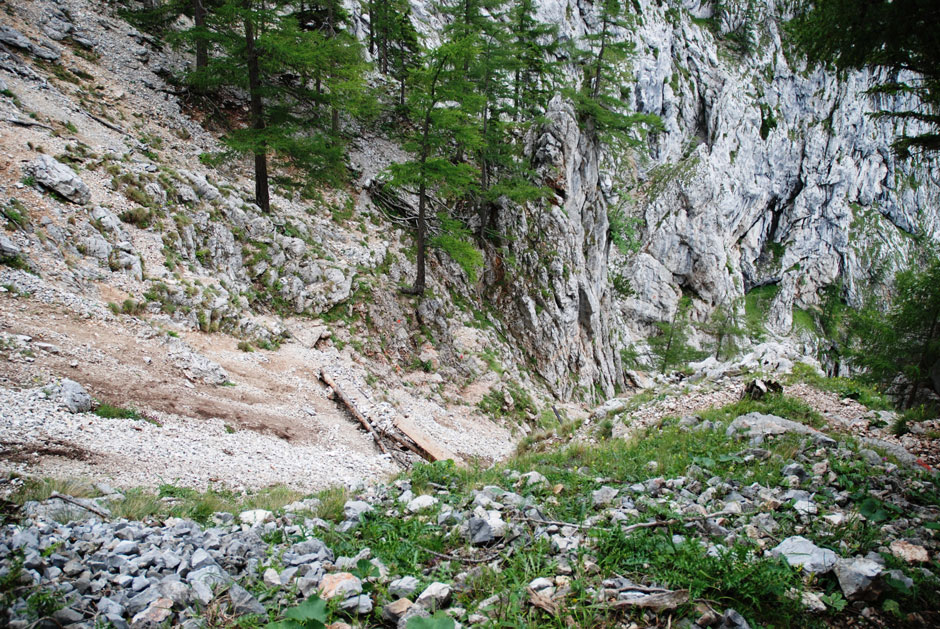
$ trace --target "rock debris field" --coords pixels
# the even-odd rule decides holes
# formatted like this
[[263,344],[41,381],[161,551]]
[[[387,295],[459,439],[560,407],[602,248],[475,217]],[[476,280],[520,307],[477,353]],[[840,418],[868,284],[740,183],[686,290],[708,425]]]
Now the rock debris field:
[[[444,467],[436,482],[403,480],[363,488],[325,521],[322,501],[314,498],[288,504],[280,509],[207,514],[204,525],[178,518],[141,522],[109,517],[109,507],[127,499],[119,491],[100,485],[98,499],[53,498],[23,505],[23,520],[0,529],[0,550],[7,558],[2,575],[16,574],[16,586],[7,595],[6,620],[11,627],[30,627],[38,604],[16,594],[37,586],[53,594],[59,606],[48,612],[48,622],[77,629],[107,622],[115,627],[202,626],[207,617],[233,619],[282,609],[312,595],[336,602],[332,617],[340,622],[406,627],[410,618],[443,610],[459,624],[484,626],[501,617],[519,596],[545,613],[556,613],[578,595],[600,608],[667,614],[695,600],[693,591],[667,587],[635,568],[628,577],[611,570],[609,535],[637,536],[662,530],[673,546],[702,553],[701,560],[761,562],[780,560],[803,571],[806,586],[794,595],[809,616],[825,613],[835,591],[860,613],[873,615],[867,604],[893,588],[936,587],[938,509],[915,498],[936,491],[935,478],[865,447],[857,451],[830,435],[773,415],[750,413],[720,425],[690,416],[674,425],[679,434],[729,440],[741,450],[734,456],[750,470],[782,463],[781,451],[790,455],[776,483],[743,482],[692,463],[680,476],[655,475],[661,463],[648,461],[644,480],[622,484],[611,478],[586,478],[574,500],[584,508],[583,520],[566,522],[549,517],[567,490],[540,472],[504,469],[497,483],[466,489]],[[534,547],[548,559],[539,573],[507,590],[477,588],[475,580]],[[688,626],[745,629],[751,625],[738,609],[708,604]],[[863,464],[878,508],[857,501],[846,482],[845,469]],[[424,532],[421,542],[407,536],[391,539],[383,531],[392,522],[417,524]],[[853,531],[864,521],[883,522],[878,539],[862,543]],[[439,553],[423,546],[436,536],[455,549]],[[752,549],[745,559],[728,553],[744,542]],[[669,521],[655,516],[664,509],[676,515]]]

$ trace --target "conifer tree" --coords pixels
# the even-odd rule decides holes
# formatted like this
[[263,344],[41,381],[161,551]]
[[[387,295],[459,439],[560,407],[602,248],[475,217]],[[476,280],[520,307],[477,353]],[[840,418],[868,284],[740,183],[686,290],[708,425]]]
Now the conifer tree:
[[689,317],[691,306],[691,300],[687,297],[682,297],[671,320],[667,322],[657,322],[656,325],[659,329],[659,334],[648,339],[650,350],[654,357],[654,365],[663,374],[678,367],[681,367],[692,361],[702,359],[708,353],[697,350],[689,344],[688,340],[691,323]]
[[515,0],[509,12],[510,27],[512,32],[512,84],[513,120],[531,121],[543,113],[555,90],[559,87],[561,74],[559,64],[548,59],[559,51],[557,25],[544,24],[535,19],[536,0]]
[[[336,31],[337,17],[333,4],[323,7],[329,29],[308,29],[295,1],[264,2],[257,0],[224,0],[206,14],[206,28],[192,30],[187,36],[206,39],[215,52],[204,67],[193,70],[187,77],[190,84],[205,92],[231,87],[245,89],[250,101],[248,124],[227,134],[224,141],[233,152],[253,154],[254,160],[256,203],[266,212],[270,207],[268,157],[273,155],[292,164],[309,179],[337,179],[342,171],[343,148],[338,137],[338,112],[342,102],[355,103],[355,95],[361,95],[363,64],[358,43]],[[321,103],[330,113],[326,123],[320,113]]]
[[432,189],[446,197],[462,197],[475,188],[479,173],[472,164],[454,161],[449,157],[457,144],[474,150],[479,142],[477,127],[473,123],[473,115],[479,108],[479,99],[466,77],[462,63],[466,56],[466,40],[448,41],[437,48],[424,53],[421,65],[413,71],[408,103],[409,116],[414,128],[404,146],[415,156],[411,161],[390,165],[391,185],[416,189],[418,197],[416,280],[412,286],[404,292],[421,296],[426,290],[426,254],[428,202]]
[[583,68],[583,76],[579,89],[566,91],[575,103],[586,129],[591,130],[607,143],[634,145],[640,144],[631,134],[640,125],[654,130],[662,127],[661,120],[655,115],[630,112],[627,104],[630,99],[630,85],[632,81],[628,62],[635,48],[631,41],[625,40],[625,35],[633,31],[633,18],[626,12],[622,0],[599,0],[598,6],[600,25],[600,31],[583,35],[582,42],[584,48],[577,48],[572,52]]
[[417,33],[412,25],[409,0],[391,0],[385,1],[369,0],[367,4],[369,15],[369,51],[375,61],[376,69],[384,74],[393,76],[399,82],[399,105],[405,105],[405,90],[408,72],[414,67],[420,52]]
[[739,340],[744,336],[746,331],[739,321],[739,304],[720,304],[712,313],[708,321],[699,326],[701,330],[715,337],[714,357],[719,360],[723,357],[730,358],[737,352]]
[[925,388],[940,394],[940,258],[936,251],[930,251],[920,269],[900,272],[895,279],[895,298],[886,310],[870,305],[854,315],[852,323],[853,342],[850,353],[854,363],[865,371],[862,376],[884,388],[898,394],[903,404],[908,407],[916,404]]

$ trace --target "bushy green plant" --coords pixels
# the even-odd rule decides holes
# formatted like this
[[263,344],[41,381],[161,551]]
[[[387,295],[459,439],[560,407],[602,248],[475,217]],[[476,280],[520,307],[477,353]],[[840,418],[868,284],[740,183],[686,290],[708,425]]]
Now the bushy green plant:
[[745,295],[745,327],[749,336],[755,339],[763,339],[766,333],[764,326],[773,300],[779,291],[779,285],[771,284],[754,288]]
[[655,323],[659,330],[659,334],[648,339],[650,350],[654,357],[654,365],[662,374],[683,367],[692,361],[702,359],[707,353],[696,349],[689,344],[688,339],[690,327],[689,312],[691,308],[691,300],[687,297],[683,297],[670,321]]
[[477,273],[483,266],[483,254],[473,243],[471,233],[461,221],[449,217],[442,213],[438,215],[442,226],[442,232],[431,239],[430,244],[443,250],[462,268],[471,283],[475,283],[477,279]]
[[873,304],[868,305],[852,317],[853,343],[850,354],[854,363],[863,369],[861,377],[896,395],[904,406],[911,407],[920,400],[922,390],[934,389],[931,373],[940,363],[940,255],[932,251],[926,253],[923,266],[917,270],[902,271],[895,276],[895,297],[886,311]]
[[131,408],[123,408],[106,403],[102,403],[94,410],[94,414],[100,417],[110,419],[128,419],[139,420],[144,419],[139,412]]

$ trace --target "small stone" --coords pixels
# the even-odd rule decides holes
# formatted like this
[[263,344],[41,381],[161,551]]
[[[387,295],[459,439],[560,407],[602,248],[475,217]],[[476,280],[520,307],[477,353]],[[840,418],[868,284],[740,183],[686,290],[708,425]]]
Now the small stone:
[[809,540],[800,536],[793,536],[785,539],[769,552],[774,556],[783,556],[791,566],[801,566],[806,572],[823,574],[829,572],[837,562],[837,555],[831,550],[818,547]]
[[384,606],[382,610],[382,617],[385,621],[396,624],[399,620],[414,604],[413,602],[406,598],[399,598],[399,599]]
[[471,518],[467,523],[470,540],[473,545],[484,545],[492,542],[495,538],[493,531],[486,519],[480,518]]
[[417,589],[419,585],[418,579],[412,576],[407,576],[394,580],[388,585],[388,592],[390,596],[400,598],[406,598],[411,596]]
[[273,515],[271,511],[260,509],[254,509],[256,510],[251,510],[240,513],[239,519],[242,523],[254,526],[262,524],[273,519]]
[[359,594],[346,599],[339,604],[340,608],[360,615],[364,615],[370,613],[373,608],[372,600],[368,594]]
[[397,629],[408,629],[408,625],[410,620],[415,617],[426,618],[430,617],[431,614],[423,606],[415,604],[409,607],[399,620],[397,624]]
[[90,199],[90,191],[88,187],[69,166],[65,165],[48,155],[42,154],[23,168],[25,174],[34,178],[35,182],[44,188],[54,191],[69,200],[80,205],[86,204]]
[[265,585],[269,587],[280,587],[282,584],[280,576],[278,572],[273,568],[267,568],[263,574],[262,580]]
[[451,598],[451,587],[444,583],[438,582],[434,582],[426,588],[416,600],[416,604],[432,612],[445,607]]
[[824,613],[827,608],[825,604],[817,593],[808,591],[804,591],[801,595],[801,601],[804,607],[809,611],[815,613]]
[[794,510],[801,515],[815,515],[818,511],[817,507],[811,500],[797,500],[793,506]]
[[228,592],[232,605],[232,609],[234,613],[240,616],[249,614],[260,615],[266,614],[265,607],[250,593],[235,582],[230,587]]
[[347,501],[344,506],[344,515],[346,520],[351,521],[357,521],[365,514],[373,511],[374,509],[369,503],[362,501]]
[[58,402],[65,406],[72,413],[82,413],[90,411],[93,403],[91,397],[81,384],[66,378],[60,382],[59,387]]
[[881,590],[873,585],[882,572],[882,566],[868,559],[860,558],[858,559],[839,559],[834,566],[834,571],[838,579],[841,588],[846,598],[852,600],[871,600],[877,597]]
[[896,557],[910,563],[924,563],[930,560],[928,552],[923,546],[919,546],[903,540],[897,540],[891,543],[890,548],[891,553]]
[[416,513],[430,508],[438,503],[438,499],[429,495],[422,495],[415,498],[408,503],[406,508],[411,513]]
[[185,584],[180,581],[174,580],[168,577],[158,585],[163,597],[171,599],[177,607],[185,607],[189,604],[191,595],[191,589]]
[[330,599],[338,597],[345,599],[353,595],[359,595],[362,591],[362,583],[359,578],[347,572],[339,572],[325,575],[319,585],[321,597],[325,599]]
[[190,566],[192,570],[197,570],[209,565],[215,564],[215,562],[207,551],[201,548],[195,550],[190,559]]
[[80,622],[84,620],[84,615],[78,611],[73,609],[70,607],[63,607],[52,614],[52,618],[61,626]]
[[618,490],[608,486],[604,486],[599,489],[592,492],[592,503],[594,507],[598,507],[611,504],[618,494]]
[[131,629],[157,629],[163,626],[168,621],[172,614],[172,609],[173,603],[170,599],[164,598],[159,598],[148,606],[147,608],[134,616],[130,623]]

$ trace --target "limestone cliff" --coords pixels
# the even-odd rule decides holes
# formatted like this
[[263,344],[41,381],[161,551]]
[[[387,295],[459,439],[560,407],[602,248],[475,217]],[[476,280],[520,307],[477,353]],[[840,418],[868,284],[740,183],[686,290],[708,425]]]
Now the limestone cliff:
[[[818,304],[823,287],[841,282],[846,299],[857,302],[861,290],[881,288],[903,264],[915,236],[935,237],[940,231],[938,168],[936,160],[897,161],[888,147],[899,130],[893,121],[871,118],[871,112],[908,105],[865,94],[874,77],[862,72],[840,77],[821,69],[808,68],[791,49],[780,29],[787,15],[772,1],[745,17],[707,2],[660,2],[639,0],[636,33],[621,33],[635,41],[634,84],[628,87],[636,111],[660,115],[666,130],[649,138],[648,154],[610,155],[578,130],[572,109],[558,98],[552,103],[548,124],[529,142],[534,161],[557,190],[556,198],[541,206],[501,214],[503,231],[514,234],[511,269],[502,258],[488,278],[515,336],[536,359],[538,372],[563,397],[600,387],[608,395],[623,381],[619,349],[649,333],[652,322],[670,319],[683,292],[693,297],[695,318],[702,321],[719,304],[731,305],[757,284],[778,284],[767,322],[768,331],[782,336],[790,333],[793,309]],[[559,25],[561,38],[577,38],[596,24],[596,6],[589,2],[543,1],[540,18]],[[634,255],[623,256],[611,244],[607,214],[615,207],[641,219],[642,245]],[[636,294],[625,299],[612,287],[612,276],[628,277]],[[745,55],[735,43],[746,37],[752,50]]]

